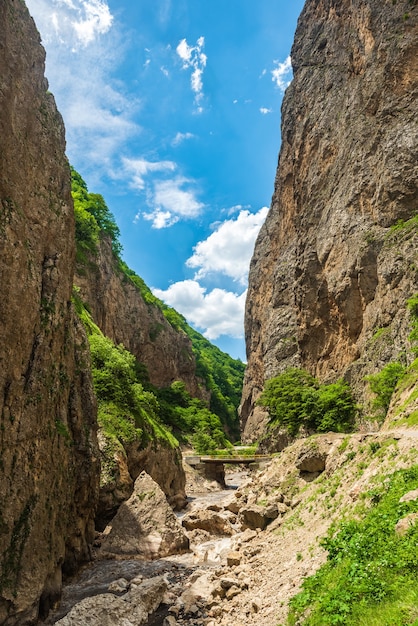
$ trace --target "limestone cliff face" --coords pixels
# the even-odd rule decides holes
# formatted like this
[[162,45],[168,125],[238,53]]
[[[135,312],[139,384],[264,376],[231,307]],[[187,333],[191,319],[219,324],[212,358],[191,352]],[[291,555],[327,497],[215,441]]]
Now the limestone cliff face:
[[[406,311],[406,299],[418,291],[417,262],[417,212],[417,172],[418,118],[416,112],[418,56],[416,2],[379,0],[307,0],[299,20],[292,52],[294,79],[285,96],[282,111],[282,144],[271,209],[257,241],[251,264],[246,312],[246,333],[248,364],[241,409],[241,418],[245,438],[250,440],[262,433],[266,418],[255,402],[266,380],[289,366],[302,366],[324,380],[345,376],[354,386],[360,401],[365,399],[364,375],[399,357],[402,351],[408,352],[409,317]],[[404,223],[395,229],[401,219]]]
[[147,366],[151,382],[158,387],[168,386],[176,380],[182,380],[192,396],[209,399],[208,392],[196,377],[196,366],[190,339],[182,332],[176,331],[168,322],[160,310],[154,305],[146,303],[136,287],[118,268],[112,253],[110,239],[102,238],[97,253],[88,263],[78,266],[75,282],[80,289],[82,299],[88,303],[93,319],[105,335],[116,344],[122,343],[139,361]]
[[2,0],[0,7],[0,276],[1,284],[0,321],[0,624],[24,626],[46,611],[60,591],[62,570],[71,571],[79,561],[88,558],[88,545],[93,537],[93,521],[98,489],[99,470],[95,424],[96,409],[91,383],[86,338],[73,313],[70,301],[74,266],[74,222],[69,169],[64,153],[65,146],[63,125],[44,77],[44,53],[34,24],[22,0]]

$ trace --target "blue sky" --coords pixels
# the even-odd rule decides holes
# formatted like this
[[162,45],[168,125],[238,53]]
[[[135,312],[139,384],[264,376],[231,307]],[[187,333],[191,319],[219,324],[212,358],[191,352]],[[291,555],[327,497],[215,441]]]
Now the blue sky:
[[157,295],[182,313],[193,326],[230,355],[245,360],[243,319],[248,268],[256,237],[271,201],[280,140],[280,107],[284,91],[291,78],[289,55],[298,16],[304,0],[73,0],[25,0],[37,24],[47,53],[46,74],[66,125],[68,159],[85,179],[91,192],[102,193],[119,226],[124,259],[146,282]]

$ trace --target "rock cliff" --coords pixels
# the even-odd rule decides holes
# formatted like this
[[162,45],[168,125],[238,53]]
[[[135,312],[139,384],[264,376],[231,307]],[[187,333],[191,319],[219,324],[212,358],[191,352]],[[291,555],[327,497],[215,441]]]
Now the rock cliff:
[[307,0],[299,20],[292,52],[294,78],[285,95],[282,110],[282,143],[271,208],[257,241],[251,264],[245,321],[248,363],[241,407],[241,421],[245,439],[252,440],[262,432],[265,425],[265,415],[255,403],[266,380],[289,366],[304,367],[324,381],[343,376],[352,384],[360,401],[368,402],[363,376],[379,369],[386,363],[410,352],[408,341],[410,322],[405,301],[418,291],[417,258],[417,155],[418,135],[416,110],[418,55],[416,2],[380,0]]
[[117,261],[112,253],[111,240],[105,236],[101,240],[96,254],[90,255],[88,263],[78,264],[75,281],[80,290],[81,297],[88,305],[95,322],[106,336],[116,344],[122,343],[137,359],[147,367],[151,383],[158,387],[167,387],[176,380],[182,380],[191,395],[209,400],[210,393],[196,375],[196,364],[190,339],[183,332],[174,330],[158,307],[145,301],[138,289],[117,267]]
[[65,156],[64,128],[44,76],[44,51],[34,24],[22,0],[3,0],[0,4],[0,270],[2,293],[0,304],[0,595],[0,624],[32,624],[38,613],[42,616],[60,593],[62,570],[70,573],[80,561],[87,558],[94,530],[93,520],[98,491],[99,469],[95,424],[96,407],[91,382],[87,344],[83,329],[73,313],[71,299],[75,255],[73,207],[70,191],[70,172]]

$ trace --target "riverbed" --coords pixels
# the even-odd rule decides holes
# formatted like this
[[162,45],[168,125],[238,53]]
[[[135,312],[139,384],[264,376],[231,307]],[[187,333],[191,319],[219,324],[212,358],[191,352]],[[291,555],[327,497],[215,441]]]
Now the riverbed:
[[[226,560],[226,556],[232,546],[232,537],[209,537],[191,533],[190,551],[181,555],[176,555],[153,561],[147,561],[136,559],[96,559],[86,566],[70,581],[65,584],[59,607],[53,612],[45,623],[53,625],[67,614],[71,608],[85,598],[91,597],[110,592],[122,596],[133,582],[164,576],[168,584],[168,595],[179,596],[187,586],[201,574],[220,566]],[[234,492],[248,477],[248,470],[234,469],[226,472],[226,489],[215,489],[212,483],[210,491],[198,492],[188,497],[188,507],[177,514],[179,520],[190,511],[212,507],[221,507],[233,496]],[[169,612],[169,604],[164,604],[148,619],[147,626],[163,626]],[[206,623],[198,615],[182,619],[175,623],[195,626]]]

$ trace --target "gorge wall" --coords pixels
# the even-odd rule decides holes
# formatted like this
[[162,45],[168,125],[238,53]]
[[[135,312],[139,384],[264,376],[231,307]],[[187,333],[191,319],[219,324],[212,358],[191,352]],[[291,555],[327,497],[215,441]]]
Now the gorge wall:
[[402,0],[307,0],[299,20],[292,52],[294,78],[284,97],[282,112],[282,143],[271,208],[259,235],[251,263],[245,320],[248,363],[241,407],[241,424],[246,440],[255,440],[264,430],[267,415],[255,404],[266,380],[290,366],[304,367],[324,381],[343,377],[351,383],[359,400],[368,403],[364,376],[399,358],[410,359],[410,321],[405,301],[418,291],[417,254],[417,171],[418,119],[416,113],[418,56],[416,1]]
[[64,127],[44,77],[44,53],[37,30],[22,0],[3,0],[0,4],[0,269],[2,292],[0,312],[0,623],[8,625],[33,623],[38,614],[43,615],[60,593],[62,570],[70,574],[80,561],[87,559],[94,532],[94,516],[98,493],[99,469],[96,429],[96,407],[91,381],[87,338],[72,309],[71,300],[75,254],[73,205],[70,192],[70,171],[65,155]]
[[147,367],[151,383],[158,387],[168,387],[173,381],[180,380],[184,382],[188,391],[192,396],[209,399],[209,392],[196,375],[196,365],[191,342],[184,332],[175,330],[166,319],[158,307],[145,301],[137,287],[118,269],[109,238],[105,237],[101,239],[96,255],[90,255],[88,262],[77,265],[75,283],[80,289],[80,295],[88,305],[95,322],[106,336],[116,344],[122,343],[137,359]]

